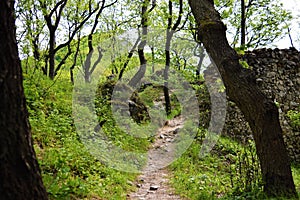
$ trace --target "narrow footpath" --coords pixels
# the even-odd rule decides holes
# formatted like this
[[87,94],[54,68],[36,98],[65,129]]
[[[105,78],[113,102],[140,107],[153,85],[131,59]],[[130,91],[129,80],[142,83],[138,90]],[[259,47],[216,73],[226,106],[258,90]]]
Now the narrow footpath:
[[162,159],[162,153],[158,152],[172,152],[173,147],[172,143],[179,129],[183,127],[184,120],[180,116],[173,119],[168,121],[167,121],[163,127],[158,130],[155,141],[152,145],[152,147],[149,151],[148,156],[148,161],[147,165],[144,169],[142,174],[140,175],[135,183],[137,190],[132,193],[127,195],[127,199],[130,200],[177,200],[184,199],[179,196],[174,194],[174,190],[169,183],[170,173],[166,167],[161,169],[157,166],[161,166],[164,164],[162,162],[168,163],[173,160],[172,155]]

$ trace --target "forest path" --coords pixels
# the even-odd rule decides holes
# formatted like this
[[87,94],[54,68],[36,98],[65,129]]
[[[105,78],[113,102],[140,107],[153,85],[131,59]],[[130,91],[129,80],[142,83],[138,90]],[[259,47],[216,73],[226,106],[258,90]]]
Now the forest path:
[[[137,191],[127,195],[127,199],[130,200],[177,200],[184,199],[174,193],[174,189],[169,184],[170,173],[166,167],[159,169],[158,166],[162,166],[162,162],[168,163],[173,160],[172,156],[167,157],[163,153],[159,153],[158,149],[159,150],[167,152],[172,152],[172,142],[176,136],[178,129],[183,128],[184,121],[180,116],[175,118],[167,121],[163,127],[159,129],[155,137],[155,141],[152,146],[148,153],[148,162],[141,175],[137,179],[136,183]],[[161,159],[163,155],[165,158]]]

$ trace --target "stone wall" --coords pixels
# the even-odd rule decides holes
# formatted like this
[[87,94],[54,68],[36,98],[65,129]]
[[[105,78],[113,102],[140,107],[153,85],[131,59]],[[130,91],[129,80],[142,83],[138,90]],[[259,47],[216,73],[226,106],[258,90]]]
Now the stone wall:
[[[299,127],[292,127],[291,122],[286,113],[290,110],[300,110],[300,54],[294,47],[289,49],[259,49],[251,52],[247,52],[243,57],[255,74],[257,83],[263,92],[278,105],[280,116],[280,121],[283,131],[284,137],[290,156],[293,161],[300,162],[300,132]],[[223,134],[236,138],[239,140],[244,140],[251,137],[251,131],[240,110],[232,102],[228,102],[228,106],[225,126],[223,130]]]

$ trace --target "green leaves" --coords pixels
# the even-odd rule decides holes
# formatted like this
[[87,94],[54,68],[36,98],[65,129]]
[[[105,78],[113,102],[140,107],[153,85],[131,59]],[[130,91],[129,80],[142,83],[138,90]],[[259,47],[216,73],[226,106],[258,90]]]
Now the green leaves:
[[[125,173],[121,173],[105,166],[91,155],[81,142],[75,130],[72,115],[72,92],[73,88],[69,81],[68,72],[64,70],[55,84],[49,79],[40,73],[36,72],[35,76],[31,76],[25,75],[24,84],[25,92],[30,114],[30,122],[32,129],[32,134],[34,142],[34,146],[41,169],[42,177],[50,199],[85,199],[94,197],[98,199],[124,199],[127,192],[132,186],[128,185],[128,180],[133,181],[136,175]],[[138,145],[134,145],[127,139],[127,143],[121,143],[125,146],[132,145],[130,148],[136,148],[139,144],[141,148],[146,148],[147,142],[143,143],[141,141]],[[120,131],[116,128],[112,128],[114,132],[111,134],[120,135]]]
[[295,110],[292,110],[288,111],[287,115],[290,119],[292,127],[296,129],[296,130],[300,130],[300,112]]
[[[279,0],[259,0],[255,1],[251,0],[245,0],[246,28],[246,43],[245,48],[254,48],[269,45],[278,40],[282,37],[287,34],[288,30],[286,29],[290,26],[290,22],[292,15],[289,11],[285,10]],[[215,4],[218,9],[228,28],[228,32],[233,41],[231,41],[233,46],[239,45],[241,32],[241,5],[240,1],[216,0]]]

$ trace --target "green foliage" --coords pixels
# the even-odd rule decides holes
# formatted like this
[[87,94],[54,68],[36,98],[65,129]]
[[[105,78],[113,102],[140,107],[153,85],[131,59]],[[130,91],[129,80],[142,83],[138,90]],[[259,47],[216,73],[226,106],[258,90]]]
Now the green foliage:
[[171,168],[174,174],[173,178],[171,181],[177,192],[181,195],[190,199],[213,199],[217,197],[221,197],[230,190],[230,175],[229,177],[230,170],[229,163],[224,159],[220,159],[217,155],[213,155],[199,159],[199,154],[201,147],[199,142],[195,141],[187,151],[177,160],[172,164]]
[[298,191],[298,196],[300,196],[300,165],[298,164],[296,164],[292,166],[292,173],[294,181],[296,188],[297,193]]
[[175,94],[171,94],[170,96],[171,104],[171,109],[172,107],[171,114],[167,117],[170,119],[174,118],[175,117],[180,115],[181,113],[181,107],[180,103],[177,98]]
[[81,142],[75,130],[74,123],[72,117],[72,86],[67,75],[64,71],[55,83],[48,78],[42,75],[37,73],[33,76],[24,75],[24,83],[25,93],[27,100],[28,108],[30,115],[30,120],[34,142],[34,146],[38,159],[41,168],[43,180],[49,195],[49,199],[89,199],[93,197],[107,199],[125,199],[128,191],[133,188],[129,182],[134,180],[135,176],[134,174],[123,173],[112,169],[102,164],[94,157],[90,154]]
[[237,53],[237,54],[242,55],[246,54],[245,53],[245,47],[236,47],[234,48]]
[[[45,55],[47,50],[41,44],[47,43],[48,35],[42,15],[50,11],[56,3],[51,0],[43,0],[49,9],[40,9],[40,4],[32,9],[33,2],[21,0],[18,12],[25,14],[20,18],[26,26],[25,40],[20,43],[22,54],[27,56],[24,62],[24,85],[35,147],[42,172],[43,180],[49,194],[50,199],[89,199],[93,198],[112,199],[125,199],[128,192],[134,188],[128,183],[137,177],[132,174],[124,173],[111,169],[92,156],[82,143],[79,136],[76,132],[72,115],[72,88],[67,72],[63,68],[54,82],[41,74],[40,66],[45,66]],[[210,156],[203,158],[198,157],[204,135],[208,132],[204,129],[199,131],[199,135],[188,150],[170,167],[174,172],[174,176],[171,182],[182,196],[192,199],[266,199],[262,193],[259,166],[252,140],[246,147],[227,138],[222,137]],[[150,128],[151,134],[147,133],[140,124],[135,123],[131,134],[126,133],[114,118],[111,108],[111,89],[106,90],[103,85],[116,83],[101,79],[95,103],[95,107],[99,123],[103,123],[101,127],[110,141],[115,145],[125,150],[145,153],[154,139],[153,135],[157,127]],[[282,36],[288,25],[284,23],[291,18],[290,13],[282,9],[280,4],[276,5],[277,1],[265,0],[259,0],[247,11],[248,43],[245,47],[235,48],[239,54],[243,54],[246,48],[266,45]],[[136,2],[121,1],[118,9],[112,8],[99,20],[101,27],[94,36],[94,45],[107,41],[112,52],[111,63],[105,70],[104,75],[108,75],[112,72],[119,73],[127,59],[127,55],[119,55],[119,44],[115,42],[115,35],[123,32],[128,27],[137,27],[140,22],[140,10],[136,9]],[[172,43],[172,52],[171,67],[176,69],[188,82],[193,83],[198,97],[201,111],[200,116],[200,122],[205,121],[209,116],[210,107],[201,108],[202,104],[207,105],[208,98],[204,99],[206,88],[204,84],[198,84],[204,81],[202,75],[196,76],[196,70],[201,67],[196,65],[198,55],[193,43],[181,41],[192,39],[189,32],[195,31],[193,17],[188,15],[189,8],[186,1],[184,7],[185,13],[182,21],[187,20],[183,29],[193,29],[183,32],[185,34],[174,36]],[[83,17],[89,10],[87,1],[69,1],[62,16],[66,27],[59,26],[57,33],[59,42],[68,40],[69,34],[67,30],[72,31],[73,25],[81,21]],[[215,4],[220,8],[222,18],[228,21],[229,31],[234,30],[234,44],[238,43],[239,33],[235,31],[240,28],[240,14],[239,1],[227,0],[215,0]],[[162,1],[149,15],[149,26],[155,24],[159,28],[166,27],[168,15],[168,2]],[[163,95],[162,88],[149,87],[136,95],[148,107],[155,106],[153,101],[159,101]],[[164,68],[165,49],[155,49],[155,55],[153,61],[150,53],[144,53],[148,61],[147,71],[149,72],[151,62],[157,71]],[[34,37],[38,35],[46,40],[38,46],[41,54],[40,61],[31,57]],[[173,118],[181,113],[181,107],[175,94],[171,94],[172,114],[167,118]],[[288,115],[293,127],[300,128],[300,115],[298,111],[290,111]],[[129,72],[140,64],[136,53],[131,59],[125,72]],[[82,37],[79,57],[87,54],[87,37]],[[295,166],[292,171],[299,192],[300,174],[299,167]],[[56,55],[56,61],[60,62],[68,52],[68,48],[62,48]],[[173,21],[178,17],[178,1],[174,1]],[[65,66],[71,66],[74,58],[72,54],[65,62]],[[165,38],[157,36],[155,40],[165,43]],[[74,53],[77,41],[72,41],[71,48]],[[250,68],[246,62],[240,61],[244,68]],[[30,21],[29,17],[33,11],[36,17]],[[78,59],[76,65],[81,66],[84,61]],[[84,27],[90,27],[92,21],[88,21]],[[132,119],[126,119],[125,123],[132,123]],[[141,158],[140,166],[144,164],[145,159]],[[96,1],[90,1],[93,7],[95,7]],[[224,87],[220,87],[218,91],[224,91]],[[172,84],[178,80],[169,80]],[[165,116],[159,113],[162,120]],[[147,44],[152,45],[150,39]],[[128,10],[132,12],[122,12]]]
[[[42,171],[43,180],[49,194],[50,199],[88,199],[95,197],[106,199],[125,199],[127,192],[133,189],[129,181],[133,181],[136,176],[132,174],[118,172],[103,165],[88,152],[80,141],[74,127],[72,116],[71,100],[72,87],[65,73],[61,75],[56,83],[37,73],[33,76],[25,75],[24,85],[29,109],[35,148]],[[261,189],[257,159],[255,155],[255,150],[252,142],[247,146],[243,146],[227,138],[221,138],[211,155],[202,159],[198,157],[201,146],[201,140],[195,140],[191,147],[176,161],[171,166],[173,173],[172,184],[180,195],[193,199],[265,199]],[[133,137],[127,135],[115,126],[115,122],[111,118],[109,103],[109,98],[97,98],[99,112],[109,114],[99,116],[99,120],[107,119],[107,123],[103,128],[107,129],[113,141],[122,147],[129,150],[145,152],[150,142],[154,142],[152,137],[137,140]],[[141,98],[149,106],[153,105],[153,100],[160,98],[162,93],[157,92],[161,89],[149,87],[140,94]],[[300,176],[299,166],[293,166],[293,176],[299,192]],[[298,113],[290,111],[289,115],[295,122],[298,118]]]
[[258,158],[256,154],[254,141],[250,140],[249,140],[247,144],[237,151],[235,163],[234,161],[231,165],[231,173],[230,173],[232,185],[234,189],[233,194],[235,196],[242,196],[246,193],[250,192],[258,192],[262,193],[262,182],[261,177],[260,166]]
[[242,67],[246,69],[250,69],[250,67],[246,61],[240,60],[239,59],[239,63],[243,66]]
[[290,118],[292,127],[296,129],[296,130],[300,130],[300,112],[296,110],[290,110],[289,112],[288,110],[287,116]]
[[140,96],[142,100],[145,104],[149,106],[153,106],[154,105],[154,101],[158,101],[161,99],[159,99],[163,94],[162,88],[158,87],[154,87],[150,86],[150,87],[145,88],[145,90],[143,90],[140,94]]
[[[210,155],[203,158],[198,157],[201,147],[201,140],[195,140],[188,150],[177,160],[169,167],[173,172],[171,183],[175,188],[176,192],[182,196],[192,200],[212,199],[236,200],[241,199],[254,200],[259,199],[263,200],[268,199],[262,191],[262,183],[259,165],[253,141],[249,141],[247,145],[243,145],[236,142],[229,138],[221,137],[216,145]],[[294,166],[292,169],[297,191],[300,191],[299,185],[300,181],[300,175],[299,166]],[[203,133],[204,130],[199,130],[199,133]]]
[[[111,96],[115,85],[115,81],[108,81],[106,82],[100,83],[99,88],[96,95],[95,106],[97,115],[100,123],[103,122],[102,128],[110,140],[114,142],[119,146],[126,150],[131,151],[140,152],[144,152],[148,149],[149,143],[150,138],[140,136],[144,133],[142,131],[135,133],[129,134],[122,130],[122,127],[118,126],[114,115],[113,115],[111,107]],[[140,137],[139,140],[132,135],[139,135]],[[138,130],[138,125],[136,126],[137,130],[132,128],[131,131]]]
[[[269,45],[286,35],[288,31],[288,29],[292,15],[291,13],[283,8],[283,4],[278,0],[263,0],[251,1],[251,5],[249,0],[245,0],[246,8],[245,15],[246,13],[246,43],[244,48],[255,48],[263,46]],[[215,4],[228,28],[228,34],[233,38],[232,42],[233,46],[240,46],[239,43],[241,31],[241,1],[225,0],[215,0]]]

